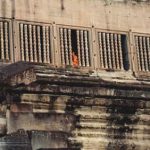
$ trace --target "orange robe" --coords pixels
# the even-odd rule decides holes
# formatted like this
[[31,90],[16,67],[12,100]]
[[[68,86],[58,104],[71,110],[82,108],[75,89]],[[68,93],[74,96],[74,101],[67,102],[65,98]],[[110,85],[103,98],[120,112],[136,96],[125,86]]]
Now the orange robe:
[[77,55],[73,52],[72,53],[72,58],[73,66],[76,67],[78,66],[78,59]]

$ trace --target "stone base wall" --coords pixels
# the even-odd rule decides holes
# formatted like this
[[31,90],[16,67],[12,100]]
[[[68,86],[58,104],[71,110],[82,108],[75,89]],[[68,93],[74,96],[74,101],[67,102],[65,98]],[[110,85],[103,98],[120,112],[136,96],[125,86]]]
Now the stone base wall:
[[[150,137],[150,116],[149,85],[135,82],[126,83],[107,81],[98,78],[79,72],[70,72],[63,70],[55,70],[48,68],[39,69],[31,68],[30,75],[34,77],[26,85],[24,78],[28,78],[29,70],[23,71],[24,76],[20,74],[16,76],[7,70],[12,77],[7,78],[5,73],[5,81],[1,86],[0,101],[1,99],[0,112],[0,135],[1,133],[0,142],[0,149],[4,150],[15,149],[33,150],[42,149],[65,149],[102,150],[148,150],[150,147],[149,141]],[[11,78],[16,79],[11,82]]]

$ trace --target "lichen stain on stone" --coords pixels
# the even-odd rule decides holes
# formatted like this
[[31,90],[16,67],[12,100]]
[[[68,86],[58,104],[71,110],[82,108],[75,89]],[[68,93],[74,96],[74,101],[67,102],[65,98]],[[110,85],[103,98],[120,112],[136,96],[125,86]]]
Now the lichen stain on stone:
[[64,4],[64,0],[60,0],[61,6],[61,10],[63,11],[65,9]]

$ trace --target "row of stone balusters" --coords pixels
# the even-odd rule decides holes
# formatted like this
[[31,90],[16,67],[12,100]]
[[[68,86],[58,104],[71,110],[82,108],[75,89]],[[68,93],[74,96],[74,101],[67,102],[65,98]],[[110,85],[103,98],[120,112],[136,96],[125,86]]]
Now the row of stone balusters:
[[20,42],[21,60],[24,61],[36,62],[45,63],[51,63],[51,54],[50,37],[50,27],[48,26],[33,25],[29,24],[22,24],[21,22],[20,27]]
[[[89,38],[88,31],[86,30],[76,30],[76,36],[77,42],[76,40],[77,45],[77,49],[76,52],[77,50],[78,64],[80,66],[88,66],[86,67],[90,66],[90,55],[89,42]],[[60,28],[60,38],[61,56],[62,64],[65,65],[73,65],[72,58],[72,52],[76,50],[73,50],[72,43],[72,39],[71,34],[72,30],[70,29],[64,28]]]
[[138,68],[139,71],[150,71],[150,37],[139,36],[135,36],[135,43],[137,56]]
[[98,33],[99,43],[99,48],[100,60],[101,68],[106,69],[111,69],[122,70],[124,69],[123,64],[123,60],[122,49],[123,51],[121,40],[121,36],[123,35],[119,34],[109,33],[100,32]]
[[0,25],[0,59],[3,60],[10,60],[10,49],[9,34],[9,23],[7,21],[3,21],[3,23],[1,20]]

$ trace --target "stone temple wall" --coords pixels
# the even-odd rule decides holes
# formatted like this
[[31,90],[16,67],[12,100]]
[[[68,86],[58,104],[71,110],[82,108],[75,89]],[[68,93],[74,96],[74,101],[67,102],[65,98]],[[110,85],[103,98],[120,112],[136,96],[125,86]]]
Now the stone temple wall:
[[1,107],[1,117],[0,132],[1,136],[0,141],[0,149],[5,150],[14,149],[21,150],[56,150],[65,150],[63,149],[76,150],[82,149],[87,150],[117,150],[148,150],[150,147],[149,141],[150,135],[150,130],[149,126],[150,120],[149,114],[150,110],[150,104],[149,100],[150,96],[149,91],[149,85],[150,84],[135,80],[129,80],[123,83],[119,79],[118,82],[112,80],[108,81],[104,80],[97,76],[93,75],[93,72],[82,72],[76,69],[65,70],[61,68],[57,69],[45,66],[42,66],[23,63],[17,63],[1,68]]
[[0,17],[5,18],[9,18],[18,20],[48,23],[59,25],[66,25],[86,27],[92,27],[103,29],[113,30],[120,31],[127,31],[131,30],[133,32],[146,33],[150,33],[149,24],[149,16],[150,12],[149,5],[149,1],[135,1],[131,0],[127,1],[119,0],[92,0],[43,0],[45,1],[37,0],[21,0],[23,1],[17,0],[2,0],[0,3],[1,8],[0,11]]
[[[149,75],[150,67],[149,59],[150,43],[150,4],[149,0],[146,1],[98,0],[0,0],[0,150],[103,150],[150,150],[150,141],[150,93]],[[78,59],[82,60],[78,66],[72,66],[72,53],[70,53],[71,46],[82,48],[82,53],[78,52]],[[83,55],[86,51],[85,57],[79,57],[79,54]],[[80,40],[77,39],[79,32],[81,36]],[[48,58],[51,51],[51,58]],[[103,40],[99,39],[103,36]]]
[[[149,1],[136,1],[130,0],[130,1],[92,0],[43,0],[45,1],[37,0],[2,0],[0,3],[1,8],[0,11],[0,22],[4,22],[4,24],[0,23],[4,36],[0,36],[6,38],[1,41],[5,41],[6,49],[9,49],[3,52],[7,56],[0,56],[0,59],[8,61],[5,62],[15,62],[26,59],[26,62],[30,60],[24,56],[25,58],[21,57],[24,44],[25,47],[25,51],[29,50],[31,46],[29,37],[31,32],[34,36],[34,27],[40,28],[44,27],[43,32],[46,30],[46,37],[49,30],[50,30],[50,40],[49,44],[51,49],[52,56],[51,61],[42,61],[57,66],[61,66],[63,65],[60,59],[61,51],[61,36],[58,29],[70,29],[66,32],[74,32],[78,30],[88,31],[88,37],[87,35],[88,42],[88,46],[90,58],[90,66],[94,69],[101,69],[100,62],[99,64],[100,59],[99,52],[98,34],[103,32],[110,35],[113,34],[120,34],[126,37],[126,43],[125,47],[128,47],[129,60],[130,66],[130,70],[137,71],[138,56],[135,56],[136,52],[136,42],[135,36],[149,38],[150,30],[150,19],[149,21],[150,8]],[[43,42],[38,46],[44,45]],[[38,35],[42,36],[40,31]],[[44,28],[48,26],[48,30]],[[37,40],[41,38],[36,37]],[[33,41],[36,43],[32,36]],[[33,27],[33,31],[29,32],[31,31]],[[73,48],[76,49],[76,46]],[[64,36],[64,40],[66,39]]]

